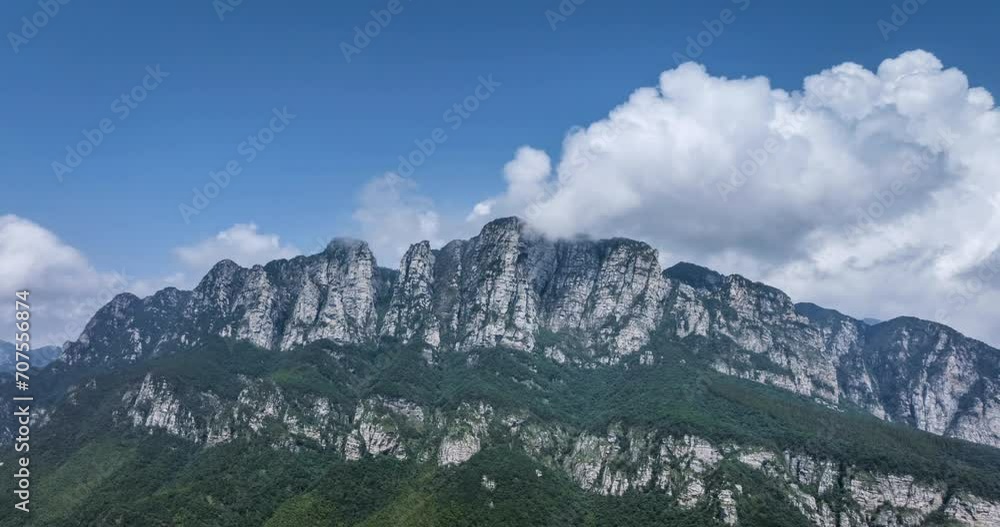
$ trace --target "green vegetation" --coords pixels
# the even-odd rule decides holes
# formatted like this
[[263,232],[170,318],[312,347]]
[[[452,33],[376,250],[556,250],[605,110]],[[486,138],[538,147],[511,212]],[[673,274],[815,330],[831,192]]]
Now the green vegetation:
[[[704,366],[710,356],[727,351],[663,338],[656,340],[656,364],[640,367],[635,357],[620,366],[589,369],[557,364],[539,355],[499,349],[481,349],[471,354],[446,354],[429,366],[415,347],[340,347],[323,342],[282,354],[219,339],[199,349],[158,357],[108,374],[80,380],[47,426],[38,430],[33,445],[44,445],[34,457],[37,511],[34,525],[58,527],[76,525],[346,526],[499,525],[655,525],[682,526],[715,525],[718,511],[714,504],[683,511],[664,493],[633,493],[613,499],[584,492],[561,472],[551,471],[525,455],[517,445],[490,445],[462,466],[441,468],[432,462],[369,459],[346,463],[335,453],[305,448],[294,452],[270,446],[266,436],[257,441],[240,440],[208,448],[162,434],[131,428],[112,418],[125,393],[140,384],[147,374],[168,380],[188,395],[208,390],[223,400],[235,400],[242,386],[239,376],[272,382],[288,394],[324,396],[348,416],[360,400],[375,395],[403,398],[446,413],[472,401],[484,401],[498,409],[526,411],[537,421],[603,434],[615,424],[704,437],[718,444],[729,442],[804,453],[886,473],[905,473],[991,498],[1000,498],[1000,451],[888,424],[860,412],[838,412],[783,391],[718,374]],[[723,464],[717,476],[748,489],[738,512],[745,525],[800,526],[805,520],[787,501],[777,483],[740,464]],[[21,518],[0,518],[0,526],[24,525]],[[496,482],[494,491],[482,486],[483,475]],[[546,342],[558,343],[559,335],[544,335]]]
[[45,519],[51,519],[64,516],[80,505],[119,469],[135,460],[136,450],[108,441],[94,441],[81,448],[47,477],[41,479],[38,494],[53,497],[46,502],[45,507],[38,510],[38,517]]

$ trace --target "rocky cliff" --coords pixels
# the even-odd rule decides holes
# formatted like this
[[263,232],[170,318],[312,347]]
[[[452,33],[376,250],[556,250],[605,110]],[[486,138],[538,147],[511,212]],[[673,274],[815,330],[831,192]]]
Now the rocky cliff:
[[205,335],[216,335],[244,340],[265,348],[280,350],[322,339],[343,343],[370,341],[377,335],[379,308],[386,303],[397,272],[379,267],[366,243],[354,240],[336,239],[320,254],[276,261],[246,269],[227,259],[216,264],[193,291],[181,291],[169,287],[144,300],[127,293],[117,296],[94,316],[77,341],[66,345],[63,360],[69,364],[115,364],[197,345]]
[[228,261],[219,262],[193,291],[167,289],[145,299],[121,294],[97,313],[77,342],[67,344],[63,357],[68,364],[111,366],[194,346],[212,334],[244,340],[268,349],[285,350],[323,339],[342,344],[376,344],[388,340],[421,346],[428,362],[443,353],[497,347],[534,352],[587,367],[616,364],[628,356],[648,354],[652,338],[671,339],[699,351],[716,371],[797,392],[834,406],[861,408],[883,419],[905,423],[922,430],[1000,447],[1000,352],[942,325],[905,317],[872,325],[810,304],[796,304],[783,292],[737,275],[726,276],[686,263],[662,270],[654,248],[633,240],[547,240],[516,217],[488,223],[478,236],[433,249],[424,241],[409,248],[396,272],[379,267],[366,243],[339,239],[320,254],[277,261],[247,269]]
[[1000,351],[939,324],[906,317],[872,325],[811,304],[794,304],[788,296],[778,290],[736,275],[724,277],[687,264],[666,270],[666,277],[674,277],[678,283],[666,304],[668,330],[682,339],[693,335],[732,342],[736,346],[713,357],[712,367],[721,372],[776,386],[837,405],[856,406],[880,418],[906,423],[922,430],[1000,447],[1000,397]]
[[[982,498],[943,479],[877,471],[837,459],[795,450],[770,448],[732,440],[710,440],[696,435],[614,421],[598,431],[540,418],[528,408],[496,407],[485,401],[469,400],[453,406],[431,406],[402,398],[371,394],[348,407],[332,398],[286,390],[272,380],[239,375],[237,390],[227,397],[212,390],[197,390],[151,373],[126,385],[113,409],[113,423],[147,434],[164,433],[206,447],[261,440],[280,450],[318,450],[348,462],[385,457],[448,468],[463,465],[488,446],[511,445],[523,451],[548,472],[561,475],[584,491],[610,497],[661,495],[681,510],[701,510],[723,525],[755,525],[754,520],[740,517],[756,502],[766,499],[769,492],[779,491],[785,512],[809,524],[822,527],[903,526],[935,525],[949,521],[974,526],[1000,526],[1000,501]],[[84,400],[109,388],[91,383],[75,389],[73,399]],[[482,485],[491,492],[508,483],[491,473],[482,473]],[[538,470],[535,477],[552,477]]]

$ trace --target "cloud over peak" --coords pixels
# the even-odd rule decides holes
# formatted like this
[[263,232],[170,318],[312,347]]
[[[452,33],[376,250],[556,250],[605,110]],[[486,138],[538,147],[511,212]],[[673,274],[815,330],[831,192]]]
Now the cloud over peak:
[[944,318],[975,335],[1000,338],[990,323],[1000,312],[991,287],[968,289],[968,273],[985,270],[1000,241],[1000,177],[1000,116],[988,91],[971,86],[964,72],[944,66],[933,54],[917,49],[883,61],[874,72],[854,63],[840,64],[805,78],[799,91],[776,89],[766,77],[731,79],[710,74],[703,65],[688,63],[662,73],[656,86],[638,88],[603,119],[567,133],[553,172],[546,152],[522,146],[505,170],[506,192],[478,203],[471,216],[519,214],[550,235],[626,235],[645,239],[667,251],[669,258],[695,261],[769,281],[801,299],[816,300],[858,314],[885,317],[906,313],[931,318]]
[[[0,219],[0,288],[12,295],[14,291],[28,290],[31,309],[31,336],[37,345],[58,344],[77,338],[86,320],[115,294],[125,289],[129,279],[124,272],[99,272],[82,253],[39,224],[15,215],[2,215]],[[12,300],[3,310],[7,320],[13,320],[14,305]]]
[[175,248],[175,254],[182,263],[196,270],[204,271],[223,259],[229,259],[243,266],[249,266],[266,263],[272,260],[292,257],[301,254],[300,250],[291,245],[282,244],[279,235],[259,233],[256,223],[235,224],[235,225],[193,245]]
[[410,244],[423,240],[438,244],[441,240],[441,219],[434,209],[432,201],[418,192],[418,186],[413,179],[393,173],[387,173],[368,182],[361,191],[359,197],[359,204],[353,215],[354,220],[358,223],[361,237],[368,242],[381,265],[395,267]]

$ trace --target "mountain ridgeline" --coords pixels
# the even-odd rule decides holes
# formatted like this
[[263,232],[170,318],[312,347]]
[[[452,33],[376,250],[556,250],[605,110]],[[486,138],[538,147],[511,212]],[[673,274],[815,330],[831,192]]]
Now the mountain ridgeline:
[[[57,360],[62,353],[62,348],[58,346],[43,346],[34,348],[30,350],[30,366],[35,369],[39,369],[43,368],[53,361]],[[5,372],[11,372],[15,371],[16,361],[16,347],[14,343],[0,340],[0,371]]]
[[[433,249],[426,241],[411,246],[395,271],[379,267],[365,242],[335,239],[322,253],[245,268],[226,260],[216,265],[192,292],[168,288],[147,298],[120,294],[96,314],[79,337],[36,381],[48,391],[38,400],[36,443],[48,445],[40,455],[37,525],[569,525],[1000,526],[1000,352],[943,325],[911,318],[864,322],[812,304],[797,304],[773,287],[683,262],[664,270],[653,247],[634,240],[548,240],[515,217],[488,223],[478,236]],[[9,427],[0,429],[0,444],[12,441]]]
[[[903,317],[873,325],[811,304],[795,304],[784,292],[736,275],[727,276],[684,262],[662,271],[655,250],[645,243],[624,239],[593,241],[550,241],[535,234],[517,217],[487,223],[479,236],[432,250],[426,241],[410,247],[396,271],[379,267],[365,242],[335,239],[321,254],[277,261],[247,269],[227,260],[216,265],[192,292],[167,289],[145,299],[122,293],[95,315],[78,341],[67,345],[63,359],[68,363],[112,365],[198,344],[207,335],[234,337],[267,349],[284,350],[325,339],[340,344],[367,344],[386,339],[421,344],[429,361],[438,353],[496,347],[535,352],[564,361],[574,350],[572,361],[581,366],[618,364],[624,357],[646,353],[653,337],[685,339],[696,349],[712,343],[711,367],[720,372],[772,385],[833,404],[856,406],[882,419],[905,423],[927,432],[1000,447],[1000,352],[938,323]],[[545,344],[542,334],[559,337]]]

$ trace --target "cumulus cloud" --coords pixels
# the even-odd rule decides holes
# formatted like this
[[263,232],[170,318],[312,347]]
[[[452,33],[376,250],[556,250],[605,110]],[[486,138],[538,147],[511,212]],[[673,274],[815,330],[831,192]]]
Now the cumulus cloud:
[[421,194],[415,181],[394,173],[387,173],[368,182],[360,192],[358,208],[354,211],[353,218],[359,223],[361,238],[368,242],[379,261],[380,265],[394,267],[411,244],[425,239],[436,245],[441,243],[442,221],[431,200]]
[[551,236],[624,235],[643,238],[663,249],[667,263],[683,258],[770,282],[800,299],[820,302],[856,315],[883,318],[904,314],[944,320],[974,335],[1000,344],[1000,330],[992,323],[1000,313],[992,255],[997,254],[1000,229],[1000,177],[1000,115],[989,92],[971,85],[962,71],[945,67],[934,55],[918,49],[884,61],[875,71],[847,62],[805,78],[799,91],[774,88],[766,77],[730,79],[712,75],[702,66],[691,62],[662,73],[656,86],[639,88],[605,118],[567,133],[555,169],[550,171],[547,153],[523,146],[505,170],[507,190],[478,204],[469,217],[521,214]]
[[[126,289],[130,279],[124,272],[101,272],[95,269],[81,252],[61,240],[53,233],[32,221],[13,215],[0,216],[0,289],[13,297],[14,291],[30,290],[29,303],[31,307],[31,336],[35,345],[61,344],[76,339],[90,316],[113,296]],[[5,320],[13,320],[13,298],[3,308]]]
[[263,264],[275,259],[290,258],[302,253],[295,246],[281,243],[279,235],[260,233],[256,224],[235,224],[235,225],[193,245],[179,247],[174,250],[176,256],[183,264],[195,271],[204,272],[223,259],[229,259],[243,266],[251,266],[257,264]]
[[489,199],[476,204],[466,221],[479,221],[492,219],[494,209],[501,210],[510,210],[517,209],[531,203],[546,192],[548,186],[547,181],[552,171],[551,160],[546,152],[528,146],[523,146],[516,151],[515,158],[504,166],[504,177],[508,185],[506,194],[499,198]]
[[[300,254],[295,247],[281,243],[278,236],[259,233],[256,224],[237,224],[211,238],[190,246],[174,249],[182,270],[163,276],[133,276],[124,269],[102,270],[95,268],[84,254],[41,225],[15,215],[2,215],[0,219],[0,289],[11,293],[26,289],[30,291],[32,342],[38,345],[60,344],[76,339],[92,316],[115,295],[127,291],[140,296],[148,296],[168,286],[191,288],[210,266],[222,259],[229,258],[243,265],[251,265]],[[13,320],[13,301],[4,308],[8,320]]]
[[[1000,197],[1000,115],[988,90],[971,86],[965,74],[924,51],[912,51],[884,61],[873,71],[854,63],[836,65],[803,79],[801,88],[791,91],[775,88],[766,76],[732,79],[713,75],[693,62],[662,73],[655,86],[638,88],[605,118],[567,132],[557,157],[525,144],[503,168],[506,191],[475,204],[464,223],[439,214],[414,180],[391,173],[373,179],[362,189],[353,218],[383,265],[394,266],[410,244],[425,238],[438,246],[450,236],[465,236],[486,220],[509,214],[520,214],[549,236],[631,236],[659,246],[665,265],[684,259],[771,283],[799,300],[812,301],[855,315],[885,319],[904,314],[939,320],[998,346],[1000,340]],[[301,251],[251,224],[238,224],[208,239],[173,252],[185,271],[165,277],[134,279],[119,271],[96,270],[84,255],[41,226],[16,216],[0,216],[0,287],[8,291],[31,287],[36,311],[35,340],[44,343],[75,339],[86,320],[113,295],[125,289],[147,295],[166,285],[190,286],[209,266],[226,257],[246,266],[295,255]]]

